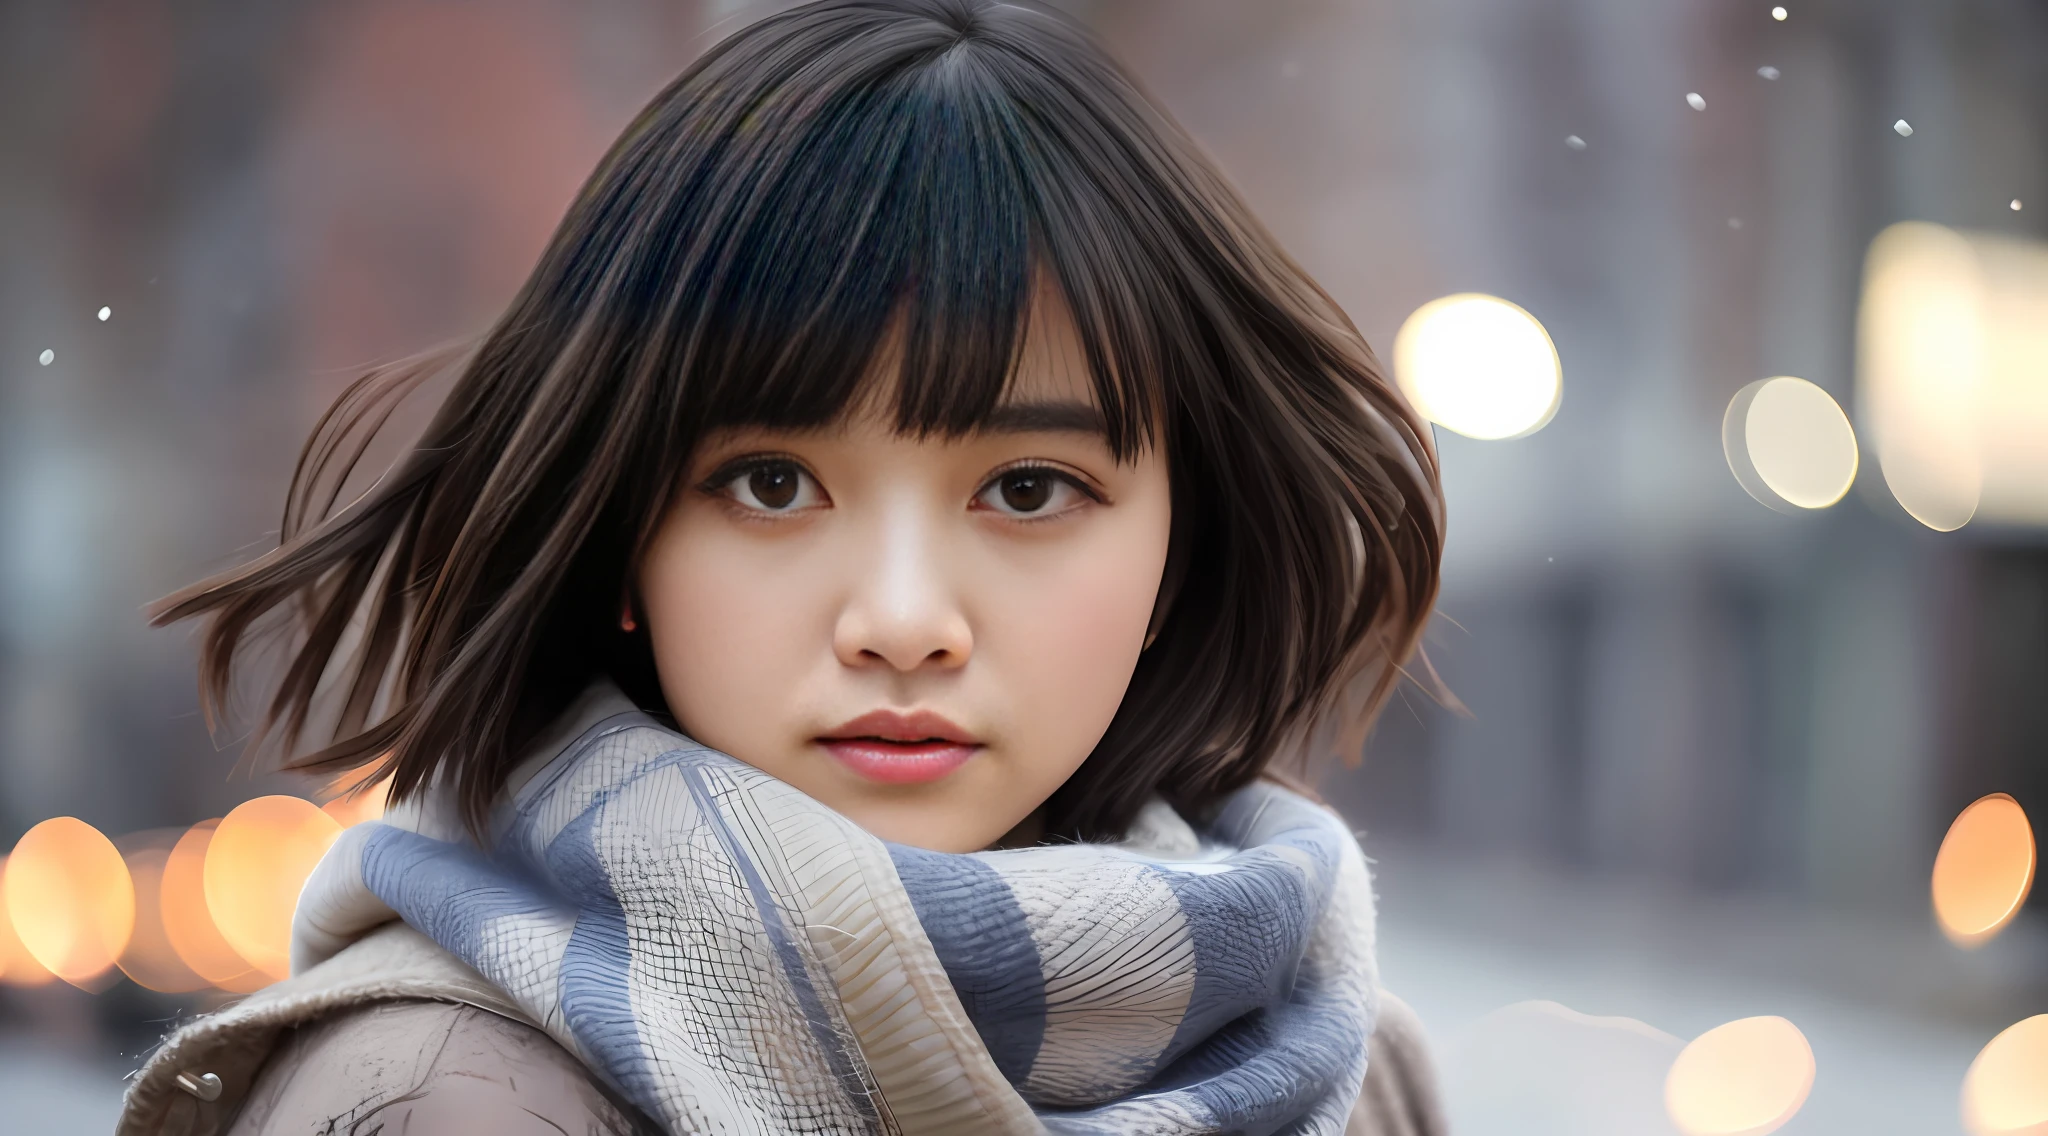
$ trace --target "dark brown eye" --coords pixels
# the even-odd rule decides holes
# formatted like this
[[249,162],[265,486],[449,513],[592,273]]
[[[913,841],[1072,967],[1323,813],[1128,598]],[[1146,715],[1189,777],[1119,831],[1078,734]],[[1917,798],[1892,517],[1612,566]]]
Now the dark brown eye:
[[1028,513],[1040,511],[1051,499],[1055,485],[1054,478],[1043,471],[1035,470],[1021,470],[1003,475],[999,484],[999,492],[1005,507],[1019,513]]
[[783,463],[757,466],[747,474],[746,486],[754,501],[760,507],[771,510],[785,509],[795,501],[801,487],[801,473],[794,465]]
[[1103,499],[1083,488],[1074,477],[1049,466],[1018,466],[994,475],[978,492],[973,507],[1013,518],[1045,519],[1064,515],[1092,500],[1098,502]]
[[831,501],[813,474],[797,460],[776,455],[751,455],[728,463],[698,487],[706,494],[725,499],[750,514],[782,517],[805,513],[818,508],[830,507]]

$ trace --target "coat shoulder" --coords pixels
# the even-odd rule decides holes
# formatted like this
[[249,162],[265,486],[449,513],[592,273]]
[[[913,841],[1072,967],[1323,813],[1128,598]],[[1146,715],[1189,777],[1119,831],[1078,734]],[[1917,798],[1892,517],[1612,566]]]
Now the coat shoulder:
[[467,1005],[427,1001],[393,1001],[346,1009],[286,1031],[277,1041],[228,1132],[230,1136],[272,1136],[279,1133],[351,1136],[404,1132],[633,1136],[654,1130],[629,1107],[614,1099],[572,1054],[534,1027]]
[[1379,1017],[1369,1045],[1368,1067],[1363,1087],[1345,1132],[1346,1136],[1446,1136],[1448,1129],[1433,1063],[1421,1021],[1412,1008],[1388,992],[1382,991]]

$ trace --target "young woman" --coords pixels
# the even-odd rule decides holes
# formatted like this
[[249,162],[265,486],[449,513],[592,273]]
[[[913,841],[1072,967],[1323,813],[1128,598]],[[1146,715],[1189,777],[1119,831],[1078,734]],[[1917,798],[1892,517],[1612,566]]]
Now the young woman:
[[[163,601],[158,621],[210,616],[201,669],[217,706],[252,636],[286,626],[291,651],[266,724],[300,769],[374,768],[402,807],[339,842],[300,899],[293,979],[175,1033],[132,1088],[123,1132],[992,1131],[1428,1131],[1434,1106],[1406,1018],[1377,991],[1365,865],[1342,822],[1283,785],[1317,752],[1354,744],[1415,646],[1436,590],[1443,515],[1429,437],[1343,314],[1279,249],[1189,140],[1068,22],[995,0],[822,0],[767,19],[722,42],[652,102],[602,160],[511,309],[469,350],[369,376],[342,398],[307,443],[276,552]],[[420,441],[360,498],[335,507],[368,436],[420,380],[453,368],[454,387]]]

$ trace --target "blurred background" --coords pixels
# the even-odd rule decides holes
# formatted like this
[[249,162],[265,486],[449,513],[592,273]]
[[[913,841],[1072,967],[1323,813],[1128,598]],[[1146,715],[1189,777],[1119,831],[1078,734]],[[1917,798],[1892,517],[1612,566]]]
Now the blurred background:
[[[2048,12],[2028,0],[1322,0],[1072,0],[1154,93],[1204,143],[1282,242],[1340,301],[1439,428],[1451,523],[1443,597],[1428,656],[1462,707],[1409,691],[1390,706],[1357,768],[1332,771],[1325,790],[1363,829],[1380,878],[1383,976],[1429,1027],[1460,1133],[2039,1133],[2048,1118],[2048,944],[2024,816],[2048,813]],[[513,293],[586,173],[636,109],[708,45],[764,8],[710,0],[271,0],[264,4],[12,0],[0,8],[0,847],[15,850],[0,911],[0,1095],[23,1132],[108,1131],[125,1074],[171,1022],[266,980],[274,914],[205,909],[237,869],[260,900],[362,802],[317,809],[327,787],[238,767],[235,734],[210,735],[197,710],[191,631],[146,629],[143,603],[270,547],[296,451],[323,407],[363,369],[484,328]],[[1540,323],[1533,348],[1490,361],[1458,355],[1457,314]],[[1521,397],[1530,412],[1504,424],[1471,417]]]

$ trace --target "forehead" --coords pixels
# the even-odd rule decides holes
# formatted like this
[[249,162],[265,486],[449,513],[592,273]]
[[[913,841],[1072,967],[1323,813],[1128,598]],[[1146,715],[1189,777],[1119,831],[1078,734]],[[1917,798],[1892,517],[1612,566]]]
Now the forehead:
[[1083,342],[1065,298],[1042,277],[1032,296],[1016,368],[1005,388],[1002,403],[1077,402],[1099,409],[1098,397]]
[[[1107,436],[1107,427],[1083,338],[1064,295],[1042,273],[1020,318],[1015,361],[993,406],[962,434],[1043,431],[1083,431]],[[934,433],[918,424],[904,424],[900,415],[904,366],[904,317],[899,314],[881,340],[863,376],[860,396],[851,401],[836,422],[885,423],[901,434]]]
[[1115,356],[1124,336],[1077,318],[1059,271],[1044,260],[1020,275],[1022,286],[996,297],[966,281],[902,290],[893,302],[874,303],[886,295],[852,288],[796,325],[723,324],[721,338],[731,344],[716,364],[693,375],[686,390],[696,423],[687,430],[698,441],[751,431],[809,433],[873,427],[912,439],[965,439],[983,435],[1054,431],[1094,435],[1120,462],[1155,444],[1164,400]]

